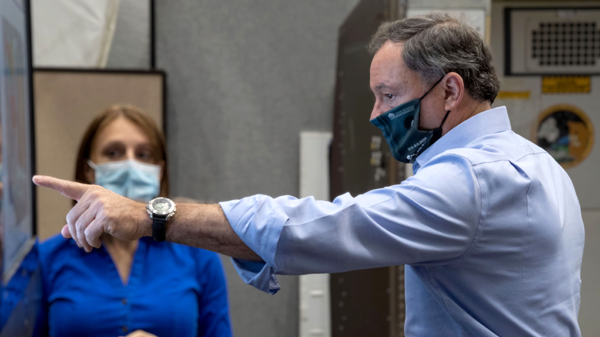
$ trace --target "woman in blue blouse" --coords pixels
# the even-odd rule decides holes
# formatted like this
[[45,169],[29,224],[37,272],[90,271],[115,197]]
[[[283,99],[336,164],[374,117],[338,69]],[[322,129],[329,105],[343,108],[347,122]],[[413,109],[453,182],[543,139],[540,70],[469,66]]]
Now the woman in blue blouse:
[[[109,236],[103,237],[103,246],[88,254],[71,240],[58,235],[40,245],[40,258],[42,267],[44,292],[42,321],[39,327],[42,335],[57,337],[76,336],[128,336],[132,337],[155,336],[231,336],[226,285],[220,260],[216,253],[168,242],[156,242],[150,237],[131,242],[121,241]],[[152,120],[138,109],[131,106],[113,105],[95,119],[85,133],[76,162],[76,180],[85,183],[95,183],[129,198],[147,201],[157,196],[168,196],[168,179],[164,137]]]

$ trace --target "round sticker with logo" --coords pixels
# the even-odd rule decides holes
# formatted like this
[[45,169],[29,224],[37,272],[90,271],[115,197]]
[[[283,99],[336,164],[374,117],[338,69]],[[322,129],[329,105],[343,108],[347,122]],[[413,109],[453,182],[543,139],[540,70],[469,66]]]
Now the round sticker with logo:
[[534,128],[534,141],[545,150],[566,169],[571,168],[579,164],[588,156],[592,149],[594,140],[594,134],[591,122],[585,113],[580,109],[574,106],[564,104],[560,104],[550,107],[541,113]]

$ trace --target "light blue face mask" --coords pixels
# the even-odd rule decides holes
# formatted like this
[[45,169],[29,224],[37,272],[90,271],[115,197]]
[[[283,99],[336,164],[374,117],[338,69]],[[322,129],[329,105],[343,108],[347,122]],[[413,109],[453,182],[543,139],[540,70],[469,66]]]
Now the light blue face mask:
[[147,202],[159,195],[161,166],[143,163],[131,159],[126,161],[111,162],[100,164],[94,164],[90,159],[88,162],[89,166],[95,170],[95,184],[96,184],[127,198],[143,202]]

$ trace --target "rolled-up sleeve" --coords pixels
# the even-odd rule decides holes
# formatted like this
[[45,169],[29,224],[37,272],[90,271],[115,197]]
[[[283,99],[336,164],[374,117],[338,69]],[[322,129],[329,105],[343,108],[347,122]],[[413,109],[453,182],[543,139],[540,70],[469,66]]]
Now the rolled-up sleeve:
[[259,263],[234,259],[236,269],[245,282],[273,295],[280,288],[274,274],[289,274],[328,273],[404,264],[444,264],[458,258],[467,251],[472,242],[478,227],[481,208],[481,198],[476,173],[469,161],[457,155],[446,155],[432,160],[415,175],[401,184],[379,189],[354,197],[347,193],[338,197],[332,202],[320,201],[310,197],[299,199],[289,196],[274,198],[262,195],[220,203],[223,210],[233,229],[244,242],[265,261]]
[[277,206],[270,197],[263,195],[257,195],[246,198],[219,203],[233,229],[240,238],[255,252],[262,258],[264,262],[247,261],[239,259],[231,259],[238,273],[244,282],[271,294],[275,294],[280,288],[275,275],[278,269],[275,263],[275,256],[277,244],[283,227],[288,218]]

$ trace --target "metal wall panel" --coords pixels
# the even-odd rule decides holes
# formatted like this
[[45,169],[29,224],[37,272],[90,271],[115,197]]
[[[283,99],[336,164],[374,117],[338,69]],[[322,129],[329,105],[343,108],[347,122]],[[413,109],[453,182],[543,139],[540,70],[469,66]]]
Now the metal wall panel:
[[[372,56],[367,50],[368,42],[381,23],[398,17],[398,2],[382,0],[362,0],[341,27],[338,48],[337,78],[335,106],[334,129],[330,167],[332,199],[341,194],[348,192],[355,195],[374,189],[397,183],[403,180],[404,165],[394,160],[379,130],[368,122],[373,107],[374,97],[369,88],[369,72]],[[332,311],[332,337],[350,336],[403,336],[404,310],[403,267],[388,267],[332,274],[330,280]]]

